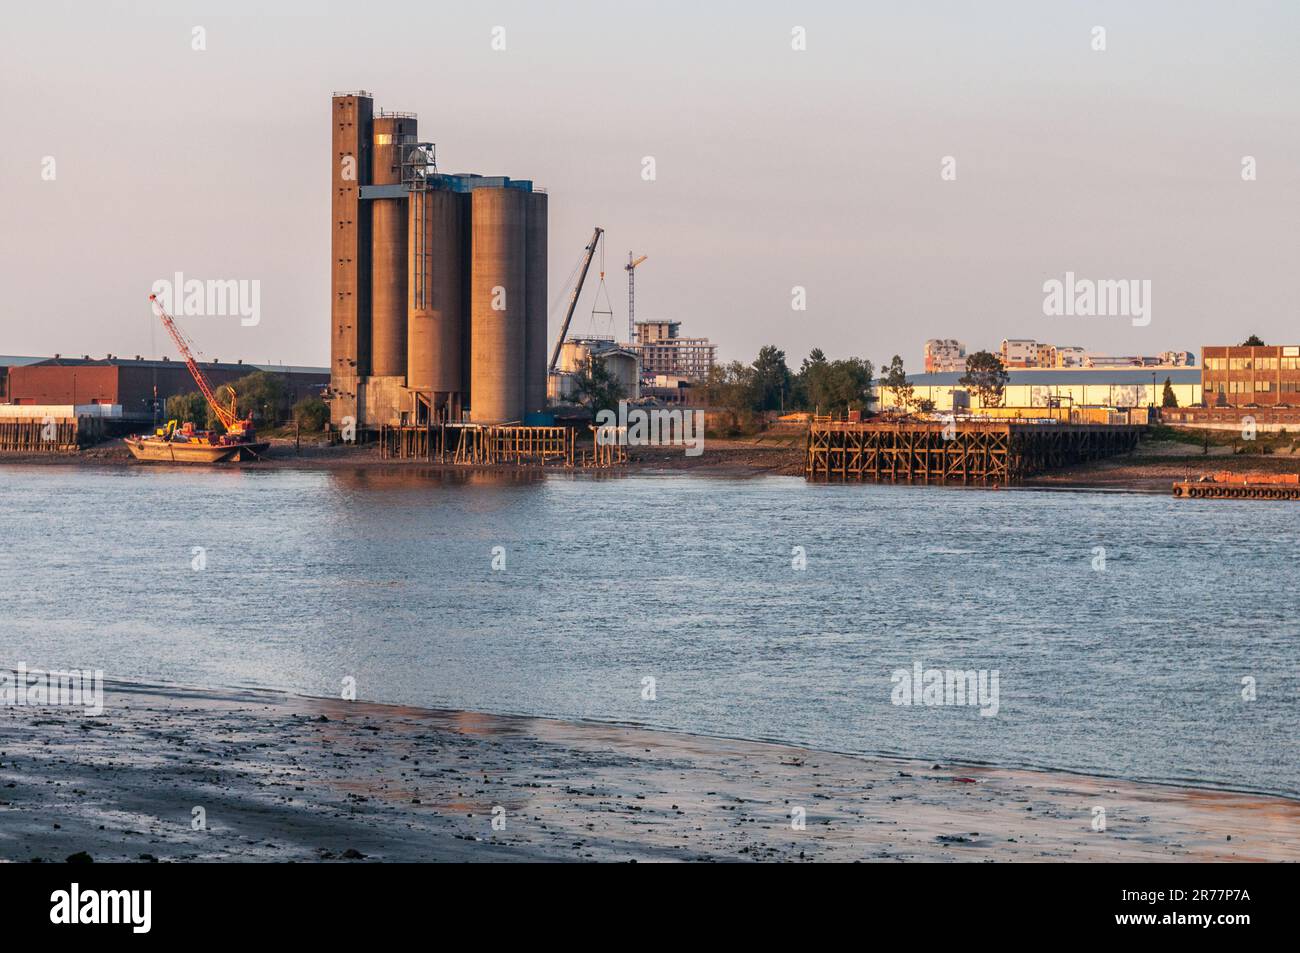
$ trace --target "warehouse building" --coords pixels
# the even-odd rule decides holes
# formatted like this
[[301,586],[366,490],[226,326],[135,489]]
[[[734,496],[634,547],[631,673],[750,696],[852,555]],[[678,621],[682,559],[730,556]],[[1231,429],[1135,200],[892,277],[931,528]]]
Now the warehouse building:
[[[1111,407],[1115,408],[1161,406],[1165,380],[1169,379],[1179,405],[1184,407],[1200,402],[1202,393],[1201,371],[1191,368],[1160,368],[1156,370],[1128,367],[1105,370],[1011,369],[1001,406],[1019,408],[1076,407]],[[910,375],[907,381],[914,386],[913,400],[929,399],[938,412],[980,411],[981,405],[978,393],[960,384],[961,372]],[[894,393],[876,383],[874,393],[874,405],[887,410],[895,405]]]
[[[152,421],[163,410],[167,397],[196,391],[198,387],[183,361],[127,359],[117,357],[72,359],[57,356],[6,367],[0,377],[0,403],[24,406],[68,406],[89,405],[120,406],[122,418]],[[280,378],[294,402],[308,396],[319,396],[328,384],[329,374],[326,368],[211,362],[202,362],[201,367],[214,388],[228,384],[257,371],[264,371]]]
[[363,432],[389,425],[423,425],[439,422],[499,423],[522,420],[545,409],[547,385],[547,196],[526,180],[438,172],[434,143],[418,141],[418,118],[414,113],[376,111],[369,92],[336,93],[332,100],[332,292],[330,389],[331,417],[337,427],[350,417]]

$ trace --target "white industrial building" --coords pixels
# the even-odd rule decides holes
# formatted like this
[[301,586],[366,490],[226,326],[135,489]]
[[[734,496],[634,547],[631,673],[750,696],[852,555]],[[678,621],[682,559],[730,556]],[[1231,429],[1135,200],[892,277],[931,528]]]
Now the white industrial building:
[[[1169,379],[1180,407],[1198,404],[1202,397],[1201,370],[1192,368],[1157,368],[1119,367],[1112,369],[1010,369],[1001,407],[1131,407],[1162,406],[1164,382]],[[913,387],[913,400],[932,400],[936,411],[968,410],[977,411],[981,408],[978,393],[960,384],[961,372],[910,375],[907,380]],[[874,388],[874,405],[882,410],[896,406],[893,392],[876,384]]]

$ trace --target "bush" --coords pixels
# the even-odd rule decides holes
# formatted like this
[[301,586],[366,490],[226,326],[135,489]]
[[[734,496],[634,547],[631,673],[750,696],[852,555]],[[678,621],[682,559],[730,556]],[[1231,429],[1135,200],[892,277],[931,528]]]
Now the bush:
[[176,419],[180,424],[191,423],[201,428],[206,426],[209,408],[205,399],[199,391],[169,396],[165,404],[165,415],[168,420]]
[[298,401],[292,408],[292,417],[298,421],[302,431],[318,432],[322,431],[329,419],[329,409],[327,404],[317,396],[309,396]]

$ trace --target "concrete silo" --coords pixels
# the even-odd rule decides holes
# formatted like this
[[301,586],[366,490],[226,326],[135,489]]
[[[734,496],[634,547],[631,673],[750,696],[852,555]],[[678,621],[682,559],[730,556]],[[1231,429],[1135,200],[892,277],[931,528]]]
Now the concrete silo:
[[414,423],[459,420],[464,401],[462,363],[464,295],[463,274],[465,267],[464,244],[468,195],[448,190],[424,189],[409,193],[409,255],[408,259],[409,309],[407,332],[407,387],[415,393],[416,409]]
[[331,361],[330,400],[332,420],[357,419],[361,381],[369,375],[370,348],[371,256],[370,207],[360,199],[361,187],[369,183],[371,162],[373,99],[366,92],[340,92],[332,96],[331,204],[333,223],[331,242]]
[[526,283],[528,193],[515,188],[488,188],[472,190],[470,312],[470,389],[471,419],[477,423],[498,423],[523,419],[525,407],[525,329],[528,297]]
[[[371,373],[377,377],[404,377],[406,373],[407,285],[406,281],[408,216],[405,197],[377,198],[372,202]],[[417,121],[412,114],[381,113],[373,118],[372,184],[379,186],[400,184],[404,153],[416,142]]]
[[548,357],[547,334],[547,274],[548,198],[546,192],[527,192],[526,267],[524,409],[526,414],[545,411],[547,404],[547,369]]

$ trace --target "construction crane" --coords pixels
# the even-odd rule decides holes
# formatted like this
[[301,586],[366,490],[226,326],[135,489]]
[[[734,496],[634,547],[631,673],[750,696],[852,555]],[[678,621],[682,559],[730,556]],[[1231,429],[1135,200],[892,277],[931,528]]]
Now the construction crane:
[[601,227],[596,227],[590,242],[585,248],[577,281],[571,294],[569,302],[559,335],[551,356],[549,366],[549,372],[555,372],[562,346],[566,338],[578,299],[598,245],[601,241],[604,231]]
[[628,251],[628,264],[624,267],[628,274],[629,320],[629,328],[628,345],[635,344],[635,308],[634,285],[635,268],[646,260],[648,256],[644,255],[634,258],[634,252]]
[[207,402],[227,432],[233,435],[242,435],[247,430],[251,430],[251,419],[240,419],[237,414],[235,393],[229,385],[225,385],[231,393],[231,400],[229,408],[224,407],[218,402],[211,386],[195,359],[187,341],[171,315],[167,313],[158,300],[156,294],[150,294],[149,298],[156,313],[159,317],[179,350],[190,372]]

